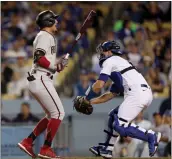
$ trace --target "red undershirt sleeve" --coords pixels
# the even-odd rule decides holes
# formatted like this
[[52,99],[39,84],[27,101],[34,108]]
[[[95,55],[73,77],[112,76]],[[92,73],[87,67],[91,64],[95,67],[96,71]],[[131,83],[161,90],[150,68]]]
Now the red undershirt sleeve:
[[45,56],[43,56],[40,58],[39,59],[37,63],[42,67],[48,69],[50,65],[50,63]]

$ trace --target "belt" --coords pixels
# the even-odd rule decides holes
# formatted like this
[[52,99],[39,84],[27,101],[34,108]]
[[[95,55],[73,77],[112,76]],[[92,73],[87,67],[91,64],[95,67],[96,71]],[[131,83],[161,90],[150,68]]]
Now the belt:
[[44,72],[52,81],[53,79],[53,75],[50,73],[45,71],[39,70],[34,70],[30,73],[32,74],[36,74],[38,72],[36,71]]
[[[148,88],[150,87],[146,84],[141,84],[140,86],[143,87]],[[131,88],[129,88],[129,91],[131,91]]]
[[148,85],[144,84],[141,84],[141,87],[144,87],[149,88]]

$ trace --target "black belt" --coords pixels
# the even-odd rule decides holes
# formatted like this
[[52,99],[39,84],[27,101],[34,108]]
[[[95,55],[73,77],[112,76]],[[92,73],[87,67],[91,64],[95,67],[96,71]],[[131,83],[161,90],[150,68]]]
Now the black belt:
[[[140,86],[142,87],[149,88],[149,86],[145,84],[141,84]],[[131,91],[131,88],[127,89],[130,91]]]
[[[29,71],[28,74],[30,76],[27,77],[28,81],[34,81],[36,78],[32,75],[30,75]],[[52,74],[48,72],[42,71],[42,72],[46,73],[47,77],[48,75],[50,79],[53,80],[53,75]],[[37,70],[33,70],[31,74],[36,74]]]
[[141,87],[144,87],[149,88],[148,85],[144,84],[141,84]]
[[[50,79],[53,79],[53,75],[50,73],[45,71],[39,70],[37,71],[44,72],[48,77],[49,75]],[[36,74],[37,70],[33,70],[32,73],[32,74]]]

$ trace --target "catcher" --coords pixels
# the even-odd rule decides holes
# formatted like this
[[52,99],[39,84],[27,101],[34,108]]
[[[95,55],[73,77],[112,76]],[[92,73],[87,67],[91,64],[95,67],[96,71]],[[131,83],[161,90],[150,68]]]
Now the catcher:
[[[144,78],[131,63],[126,60],[122,57],[122,53],[120,50],[120,46],[114,41],[108,41],[103,43],[99,44],[96,50],[100,56],[99,60],[99,64],[102,69],[100,75],[98,79],[86,92],[86,97],[76,97],[74,102],[74,106],[77,111],[88,115],[93,112],[92,104],[97,104],[106,102],[110,100],[120,93],[120,92],[124,92],[124,101],[119,107],[118,111],[113,110],[109,115],[111,119],[110,123],[111,129],[116,131],[119,135],[125,137],[130,136],[128,137],[139,139],[148,142],[149,152],[150,158],[154,155],[156,151],[161,137],[161,133],[156,133],[151,130],[146,130],[138,126],[131,122],[143,109],[151,104],[152,100],[152,92],[150,87]],[[115,135],[111,132],[106,131],[109,135],[113,137],[112,139],[110,138],[108,142],[105,142],[104,146],[100,147],[96,147],[94,146],[89,149],[96,155],[100,154],[103,157],[108,158],[112,158],[112,150],[113,146],[111,143]],[[97,97],[98,94],[104,86],[108,79],[109,78],[116,84],[112,84],[110,92],[108,92],[99,97]]]

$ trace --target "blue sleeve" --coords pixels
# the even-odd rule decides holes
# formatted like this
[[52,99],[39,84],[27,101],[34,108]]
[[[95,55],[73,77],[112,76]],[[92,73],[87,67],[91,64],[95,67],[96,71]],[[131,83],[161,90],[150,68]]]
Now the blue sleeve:
[[123,88],[120,87],[116,84],[112,84],[111,89],[110,87],[110,92],[118,94],[123,92]]
[[110,92],[113,92],[118,94],[119,93],[123,93],[124,91],[123,84],[123,80],[121,74],[117,72],[113,72],[112,74],[113,78],[114,85],[113,83],[110,89]]
[[101,73],[99,76],[98,80],[103,80],[101,81],[107,82],[107,81],[109,77],[107,74],[105,74]]

